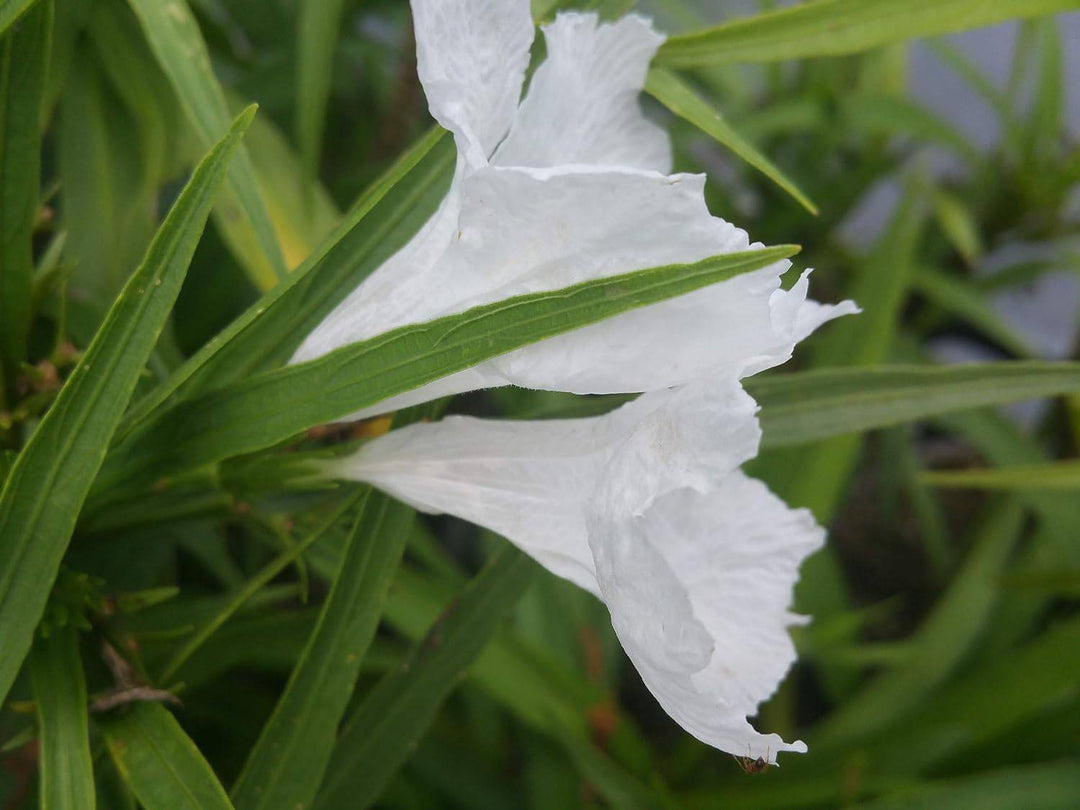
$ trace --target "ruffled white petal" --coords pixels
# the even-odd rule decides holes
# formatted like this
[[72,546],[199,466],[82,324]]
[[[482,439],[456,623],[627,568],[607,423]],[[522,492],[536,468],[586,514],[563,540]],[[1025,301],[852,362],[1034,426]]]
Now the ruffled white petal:
[[682,487],[705,493],[719,480],[757,454],[762,434],[756,417],[757,405],[733,377],[705,378],[680,387],[646,393],[629,405],[609,415],[612,433],[620,434],[603,471],[603,495],[608,508],[632,515],[642,515],[656,499]]
[[549,167],[566,164],[581,164],[630,167],[670,172],[671,150],[667,133],[641,113],[639,99],[650,61],[664,39],[643,16],[629,15],[614,23],[600,24],[596,14],[563,13],[543,29],[548,56],[534,75],[511,131],[492,161],[505,166]]
[[501,533],[549,569],[600,596],[608,606],[616,632],[649,689],[674,720],[703,741],[736,755],[775,759],[777,751],[805,751],[805,746],[756,732],[746,720],[775,689],[796,656],[786,628],[799,619],[788,612],[800,562],[822,543],[823,533],[806,510],[790,510],[760,483],[744,475],[737,467],[756,453],[760,436],[752,401],[732,377],[649,393],[601,418],[539,422],[492,421],[461,417],[407,427],[370,442],[358,454],[327,464],[327,475],[372,483],[422,510],[450,513]]
[[755,455],[760,438],[754,403],[734,379],[719,379],[680,389],[652,392],[600,418],[522,422],[450,417],[437,423],[411,425],[374,440],[354,455],[326,464],[325,475],[371,483],[425,512],[450,513],[503,534],[553,572],[597,593],[597,586],[584,521],[586,505],[608,468],[633,472],[617,484],[620,500],[644,510],[659,493],[686,486],[706,488],[710,476],[722,476]]
[[[516,295],[551,290],[588,280],[658,265],[693,262],[717,254],[749,249],[746,233],[707,212],[702,195],[702,176],[670,176],[626,170],[532,170],[489,167],[460,180],[460,209],[453,227],[450,204],[416,247],[412,243],[361,285],[309,336],[294,360],[306,359],[400,326],[421,322]],[[770,298],[789,263],[779,262],[765,269],[523,349],[476,367],[476,372],[490,385],[510,384],[580,393],[639,392],[680,384],[706,373],[740,369],[746,357],[769,351],[778,340],[771,328]],[[456,386],[439,385],[440,394],[472,390],[477,376],[464,375]],[[437,256],[437,240],[451,231],[446,249]],[[433,388],[415,395],[420,402],[438,395]]]
[[412,0],[419,77],[425,90],[431,115],[454,134],[460,151],[469,166],[483,166],[510,128],[518,105],[534,33],[529,0]]
[[[690,262],[752,247],[745,232],[709,214],[703,199],[704,177],[574,163],[540,168],[483,165],[462,157],[450,193],[434,217],[415,238],[356,289],[304,340],[291,362],[312,359],[351,342],[516,295],[551,290],[591,279],[660,265]],[[797,340],[817,324],[852,310],[847,304],[831,309],[806,300],[805,277],[789,292],[780,291],[780,277],[790,264],[782,262],[712,287],[532,345],[393,398],[351,416],[357,418],[477,388],[509,384],[579,393],[633,393],[678,385],[707,374],[750,374],[787,360]],[[654,165],[667,137],[640,115],[637,98],[649,59],[661,39],[643,19],[632,16],[614,24],[599,25],[594,15],[562,15],[546,30],[552,55],[537,73],[514,130],[497,155],[499,163],[512,158],[541,164],[561,160],[606,162],[605,154],[629,165]],[[509,98],[517,92],[500,82],[528,45],[521,3],[419,0],[414,4],[418,43],[430,52],[422,66],[433,111],[457,110],[458,130],[486,149],[476,132],[501,132],[508,119],[492,96],[472,96],[473,91]],[[514,47],[470,46],[471,38],[504,36]],[[495,69],[500,80],[478,80]]]
[[763,370],[777,366],[790,359],[795,346],[822,325],[836,318],[861,312],[854,302],[847,300],[834,305],[826,305],[808,298],[811,269],[806,269],[790,290],[776,289],[769,300],[772,344],[756,356],[747,356],[740,376],[750,376]]
[[607,426],[593,419],[540,422],[504,422],[450,416],[437,423],[412,425],[372,441],[354,455],[326,465],[323,472],[329,476],[371,483],[424,512],[453,514],[506,536],[551,571],[594,593],[598,593],[583,517],[584,504],[606,457]]
[[706,494],[684,488],[659,497],[642,515],[630,515],[601,495],[592,503],[587,521],[600,589],[621,642],[647,686],[670,716],[699,740],[738,756],[762,757],[774,763],[778,751],[806,751],[803,742],[785,743],[777,734],[761,735],[746,721],[773,692],[796,658],[787,628],[800,620],[788,612],[800,562],[823,542],[823,533],[806,510],[791,510],[760,483],[735,470]]

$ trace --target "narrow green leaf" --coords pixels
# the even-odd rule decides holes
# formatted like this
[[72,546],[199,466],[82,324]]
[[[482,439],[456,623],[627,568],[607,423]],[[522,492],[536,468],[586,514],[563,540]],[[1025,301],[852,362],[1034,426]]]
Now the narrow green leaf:
[[329,762],[337,732],[366,653],[376,631],[393,574],[400,561],[414,510],[382,493],[368,491],[354,528],[347,539],[344,556],[316,625],[284,691],[231,792],[235,806],[243,810],[310,807]]
[[827,717],[812,739],[819,749],[837,747],[887,727],[915,708],[944,681],[974,644],[989,616],[998,592],[997,580],[1023,527],[1023,512],[1015,503],[1004,503],[991,508],[977,531],[973,548],[947,591],[912,639],[913,652],[904,663],[880,675],[860,692]]
[[1077,8],[1075,0],[898,0],[811,0],[796,6],[738,19],[704,30],[669,38],[657,55],[656,64],[673,67],[690,67],[748,62],[762,62],[855,53],[899,41],[928,37],[999,23],[1013,18],[1034,16]]
[[1080,791],[1080,759],[1066,759],[1058,761],[987,770],[974,774],[929,782],[901,791],[890,797],[856,805],[856,810],[921,810],[925,808],[948,808],[952,810],[1013,810],[1021,807],[1027,810],[1073,810]]
[[1061,36],[1056,19],[1046,18],[1034,22],[1037,39],[1037,64],[1031,113],[1027,125],[1026,143],[1029,167],[1046,165],[1048,157],[1051,162],[1058,161],[1058,147],[1063,137],[1062,123],[1064,119],[1066,104],[1066,76]]
[[355,505],[358,497],[347,497],[309,536],[270,562],[245,584],[210,618],[175,652],[163,669],[158,681],[169,682],[189,658],[223,625],[254,596],[265,588],[286,568],[302,556],[312,544],[324,537],[326,533],[335,527],[342,516]]
[[146,361],[173,306],[220,181],[254,111],[250,109],[239,118],[230,131],[199,165],[151,244],[143,263],[125,286],[97,335],[16,461],[0,494],[0,701],[6,695],[25,656],[84,499],[102,463],[109,442]]
[[958,156],[973,164],[977,164],[983,157],[978,147],[952,125],[912,99],[899,95],[877,95],[865,93],[858,93],[841,100],[841,109],[845,122],[864,130],[892,136],[910,136],[921,142],[929,141],[950,149]]
[[[300,157],[295,151],[283,131],[268,116],[258,116],[245,137],[245,146],[256,168],[261,187],[288,267],[300,267],[307,258],[341,222],[342,216],[326,189],[315,176],[308,177]],[[230,93],[230,107],[235,110],[242,106]]]
[[[170,80],[191,123],[207,148],[226,132],[231,118],[224,93],[213,72],[205,42],[185,0],[128,0],[142,25],[150,46]],[[265,263],[265,267],[246,262],[247,269],[255,275],[254,281],[266,290],[287,273],[279,244],[253,166],[247,154],[242,149],[229,171],[231,192],[236,195],[244,218],[251,227]],[[234,232],[236,212],[222,211],[219,206],[216,215],[225,220],[222,230],[228,235]]]
[[1002,139],[1005,153],[1013,158],[1021,146],[1023,139],[1023,127],[1006,92],[987,76],[968,54],[961,50],[947,39],[930,41],[927,46],[944,64],[953,69],[960,78],[996,113],[1003,132]]
[[874,755],[886,772],[923,772],[940,761],[950,759],[964,750],[1009,732],[1018,723],[1052,709],[1077,694],[1076,672],[1080,670],[1080,619],[1071,619],[1054,624],[1028,643],[991,662],[989,667],[974,667],[906,718],[903,726],[875,743]]
[[560,738],[565,751],[578,769],[607,801],[611,807],[617,810],[649,810],[662,807],[676,810],[683,805],[665,796],[661,796],[621,767],[589,740],[569,733],[563,733]]
[[37,0],[0,0],[0,34],[4,34]]
[[819,213],[816,205],[774,164],[736,131],[709,102],[699,95],[685,82],[675,74],[663,69],[655,68],[649,72],[644,89],[672,112],[692,124],[762,173],[791,196],[813,215]]
[[525,345],[636,308],[677,296],[767,265],[797,252],[797,247],[781,246],[718,256],[694,264],[666,266],[592,280],[560,290],[519,296],[414,326],[406,326],[342,348],[316,360],[268,372],[179,405],[132,433],[113,453],[98,492],[113,484],[204,464],[275,445],[315,425],[338,420],[392,396]]
[[[584,718],[588,707],[602,699],[602,694],[586,685],[569,666],[527,645],[517,635],[496,633],[470,670],[470,675],[482,689],[524,723],[556,739],[561,732],[568,730],[583,738],[588,734]],[[419,642],[442,611],[452,602],[457,592],[447,584],[437,584],[406,567],[401,567],[386,606],[385,619],[388,625],[408,639]]]
[[[1018,490],[1016,498],[1033,511],[1038,521],[1038,529],[1025,566],[1018,565],[1015,572],[1019,574],[1051,570],[1080,570],[1080,547],[1075,540],[1080,534],[1080,516],[1075,495],[1060,491]],[[997,412],[985,409],[937,417],[934,422],[969,443],[988,463],[998,467],[1043,465],[1051,462],[1041,441],[1023,431],[1009,419]],[[1006,649],[1026,636],[1043,614],[1046,600],[1017,594],[1005,598],[1024,603],[994,623],[994,638],[988,639],[987,652]]]
[[308,0],[298,8],[298,29],[297,78],[295,98],[295,116],[296,136],[306,177],[311,181],[317,174],[326,107],[330,94],[334,53],[346,0]]
[[89,303],[100,319],[144,254],[157,222],[143,215],[145,198],[133,199],[139,195],[136,180],[139,151],[134,138],[134,128],[127,110],[108,90],[107,79],[88,39],[82,38],[73,46],[72,69],[60,95],[56,133],[57,166],[61,185],[62,224],[67,235],[63,258],[71,267],[69,275],[73,292]]
[[112,712],[97,721],[105,733],[107,746],[118,771],[146,810],[231,810],[232,805],[210,766],[173,716],[159,703],[137,703]]
[[982,254],[983,250],[982,240],[974,213],[964,202],[951,193],[939,188],[935,190],[932,196],[935,217],[945,236],[968,265],[973,266]]
[[[911,177],[889,223],[868,256],[861,260],[849,295],[863,310],[863,314],[846,318],[831,327],[813,343],[813,363],[818,366],[869,366],[883,362],[891,350],[908,294],[924,220],[920,186],[916,177]],[[790,504],[809,508],[822,524],[829,525],[861,456],[863,438],[849,428],[830,441],[799,449],[785,456],[780,475],[770,482]],[[808,559],[796,591],[796,607],[823,620],[844,609],[846,591],[838,560],[828,546]]]
[[746,380],[746,388],[762,406],[763,443],[769,447],[799,444],[833,436],[887,427],[956,411],[1080,392],[1080,363],[1034,362],[1000,362],[941,367],[902,365],[855,368],[825,369],[795,374],[776,374]]
[[314,807],[328,809],[346,807],[361,809],[375,802],[388,780],[408,757],[436,715],[438,709],[482,650],[493,632],[528,587],[538,566],[515,548],[506,545],[430,629],[426,637],[414,647],[406,662],[398,669],[387,674],[365,698],[342,731]]
[[919,477],[924,483],[939,487],[966,488],[1011,491],[1036,490],[1080,490],[1080,460],[1069,460],[1049,464],[973,470],[926,472]]
[[47,638],[36,638],[30,658],[30,667],[39,726],[41,807],[46,810],[95,810],[95,789],[89,739],[87,693],[79,651],[77,629],[69,626],[55,629]]
[[122,436],[163,405],[196,393],[223,386],[241,377],[286,362],[307,333],[372,271],[399,249],[437,206],[444,181],[448,181],[456,152],[444,129],[434,128],[407,152],[364,194],[345,219],[308,259],[183,365],[168,380],[130,410]]
[[[868,366],[880,363],[886,358],[894,340],[914,272],[914,257],[922,231],[924,215],[918,182],[909,179],[907,188],[888,226],[869,255],[859,263],[858,274],[848,295],[864,310],[862,314],[844,319],[833,326],[813,344],[815,366]],[[780,491],[791,503],[810,508],[821,521],[828,522],[837,506],[861,451],[861,439],[847,431],[848,435],[801,451],[799,461],[788,466],[793,479]],[[802,474],[806,470],[814,470],[814,475]]]
[[[33,271],[32,238],[38,210],[41,160],[41,119],[53,15],[51,0],[43,0],[16,26],[4,36],[0,48],[0,372],[0,408],[5,402],[4,390],[12,381],[19,362],[25,359],[25,344],[29,321]],[[0,20],[11,4],[7,2],[0,14]]]
[[1037,351],[996,312],[991,307],[984,292],[974,285],[956,278],[950,274],[928,268],[921,268],[914,277],[914,288],[931,302],[958,317],[977,329],[1004,349],[1020,358],[1035,358]]

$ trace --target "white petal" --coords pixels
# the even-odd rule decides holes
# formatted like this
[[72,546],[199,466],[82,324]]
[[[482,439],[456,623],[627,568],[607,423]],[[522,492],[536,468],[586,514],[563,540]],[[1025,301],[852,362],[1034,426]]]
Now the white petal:
[[688,487],[700,492],[707,492],[721,479],[757,454],[762,434],[756,417],[757,405],[734,378],[705,379],[679,387],[644,394],[633,403],[634,411],[628,407],[611,415],[617,419],[623,416],[627,435],[612,454],[603,475],[608,507],[627,514],[642,515],[657,498],[673,490]]
[[607,456],[605,443],[608,438],[604,424],[597,419],[518,422],[449,417],[437,423],[411,425],[368,443],[358,454],[324,468],[330,476],[369,482],[425,512],[453,514],[506,536],[553,572],[596,594],[592,556],[587,543],[583,515],[584,503]]
[[676,390],[653,392],[602,417],[572,420],[502,421],[452,416],[437,423],[412,425],[371,441],[353,456],[327,464],[323,471],[329,476],[369,482],[422,510],[452,514],[501,533],[552,571],[595,593],[597,588],[584,520],[585,507],[606,468],[631,468],[640,457],[649,460],[649,467],[620,487],[620,499],[642,509],[659,493],[683,486],[704,486],[710,474],[721,477],[755,454],[761,433],[754,416],[755,404],[733,378]]
[[431,115],[454,134],[459,149],[469,166],[483,166],[511,126],[518,105],[534,33],[529,0],[412,0],[419,77],[424,87]]
[[441,307],[430,305],[437,295],[431,294],[438,262],[457,229],[462,204],[461,183],[463,168],[460,160],[447,195],[434,214],[409,241],[354,289],[305,338],[289,362],[296,363],[314,359],[343,346],[374,336],[401,326],[430,319]]
[[[703,203],[703,177],[614,169],[566,168],[539,170],[488,167],[457,179],[441,209],[422,233],[348,296],[306,340],[293,361],[312,358],[332,349],[403,325],[420,322],[517,295],[560,288],[586,280],[648,267],[688,262],[752,247],[745,232],[710,214]],[[828,309],[807,301],[805,277],[789,292],[779,291],[780,277],[790,263],[779,262],[761,270],[520,349],[361,412],[366,415],[478,388],[509,384],[578,393],[634,393],[679,385],[703,376],[752,373],[785,361],[806,326],[849,311],[850,304]]]
[[611,24],[599,24],[596,14],[562,13],[550,24],[543,28],[548,56],[535,73],[510,133],[492,160],[502,166],[550,167],[562,164],[584,164],[631,167],[670,172],[671,150],[667,132],[643,116],[638,101],[651,59],[664,39],[645,18],[631,14]]
[[631,516],[612,508],[601,495],[589,513],[588,523],[599,585],[621,643],[659,704],[685,729],[704,742],[738,756],[763,757],[774,762],[777,751],[806,751],[802,742],[786,744],[776,734],[761,735],[745,719],[755,714],[759,703],[771,695],[796,657],[787,629],[799,619],[788,612],[800,562],[823,542],[823,533],[806,510],[791,510],[761,484],[736,470],[707,495],[685,488],[660,497],[642,516]]
[[[482,198],[491,201],[486,217],[465,230],[474,251],[463,254],[467,267],[495,263],[491,277],[504,273],[510,282],[485,294],[486,300],[549,289],[624,272],[668,264],[685,263],[752,248],[746,232],[708,213],[703,196],[704,177],[602,169],[517,170],[493,169],[469,180],[486,186]],[[669,301],[633,311],[514,352],[492,361],[507,382],[525,387],[583,393],[636,392],[678,385],[707,374],[741,370],[747,359],[772,351],[780,338],[773,333],[770,299],[789,263],[780,261],[766,268]]]
[[849,300],[833,305],[825,305],[808,298],[810,269],[806,269],[790,290],[777,289],[770,298],[771,330],[775,338],[773,346],[759,356],[747,359],[741,376],[748,376],[784,363],[790,358],[796,344],[804,339],[825,323],[842,316],[861,312],[857,305]]

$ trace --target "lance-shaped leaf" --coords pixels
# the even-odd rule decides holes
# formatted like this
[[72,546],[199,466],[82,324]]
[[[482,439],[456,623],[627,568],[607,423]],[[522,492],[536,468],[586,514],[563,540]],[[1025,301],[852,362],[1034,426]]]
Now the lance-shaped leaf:
[[745,380],[746,387],[762,407],[763,446],[773,447],[806,443],[833,436],[881,428],[962,410],[1080,392],[1080,363],[1024,362],[999,362],[945,367],[896,365],[871,368],[824,369],[796,374],[773,375]]
[[184,402],[130,435],[114,452],[96,491],[101,492],[118,483],[197,466],[276,445],[315,425],[339,420],[388,398],[528,344],[765,267],[798,251],[790,245],[716,256],[694,264],[660,267],[588,281],[559,290],[523,295],[414,326],[406,326],[342,348],[316,360],[265,373],[205,396]]
[[1018,17],[1029,17],[1077,8],[1074,0],[881,0],[811,0],[796,6],[736,20],[703,30],[670,38],[660,49],[655,63],[666,66],[689,67],[746,62],[762,62],[853,53],[904,40],[928,37],[994,24]]
[[[170,80],[191,123],[205,146],[213,144],[229,126],[230,116],[224,93],[213,72],[206,46],[195,20],[185,0],[128,0],[142,25],[152,50]],[[222,198],[229,209],[233,193],[242,212],[225,210],[220,213],[225,234],[235,246],[246,237],[236,234],[235,220],[244,217],[251,227],[263,261],[245,261],[256,283],[264,289],[271,287],[286,271],[279,243],[252,164],[246,152],[241,151],[230,170],[230,193]]]
[[163,404],[228,384],[241,376],[285,363],[307,333],[371,272],[397,251],[437,207],[452,172],[454,150],[445,130],[436,128],[427,133],[386,172],[359,200],[341,224],[306,261],[182,365],[167,381],[133,406],[120,433],[121,437]]
[[34,643],[30,666],[39,723],[41,807],[51,810],[94,810],[95,790],[89,740],[87,694],[78,644],[78,631],[72,626],[55,629],[47,638],[38,638]]
[[17,20],[35,3],[35,0],[3,0],[0,3],[0,34],[5,33],[13,24]]
[[138,703],[125,709],[115,710],[98,721],[105,734],[107,746],[118,771],[146,810],[231,810],[232,805],[210,766],[173,716],[160,703]]
[[913,652],[908,660],[878,676],[824,721],[812,738],[813,744],[822,748],[837,746],[886,727],[920,705],[949,675],[976,641],[989,618],[999,592],[998,579],[1023,526],[1023,512],[1016,503],[1004,502],[992,506],[976,531],[971,551],[949,588],[913,637]]
[[[51,0],[39,4],[22,22],[5,36],[0,44],[0,362],[5,375],[9,377],[24,356],[26,332],[28,328],[33,268],[32,237],[37,214],[41,156],[40,122],[53,13]],[[0,379],[0,407],[3,402],[4,379]]]
[[223,175],[255,110],[250,108],[237,119],[229,133],[199,165],[150,246],[145,259],[120,294],[87,351],[14,464],[0,495],[0,701],[7,694],[25,655],[83,503],[145,363],[171,311]]
[[648,75],[644,89],[672,112],[695,126],[759,171],[790,195],[812,214],[816,214],[818,210],[814,203],[774,164],[736,131],[710,104],[685,82],[672,72],[661,69],[652,69]]
[[170,682],[192,656],[242,608],[260,594],[265,594],[272,581],[289,565],[295,562],[316,542],[324,538],[365,494],[354,493],[345,497],[340,505],[333,509],[326,519],[302,541],[297,543],[266,565],[260,571],[228,598],[226,602],[191,635],[180,648],[176,650],[162,669],[158,681]]
[[313,180],[317,174],[327,101],[330,95],[333,59],[344,7],[344,0],[311,0],[299,6],[296,96],[296,134],[306,179]]
[[231,793],[235,806],[241,810],[308,807],[315,796],[330,758],[335,738],[366,653],[375,633],[393,574],[400,561],[414,510],[382,493],[369,492],[361,507],[361,512],[347,540],[344,556],[316,625],[277,704]]
[[928,472],[919,476],[923,482],[938,487],[968,488],[1010,491],[1049,490],[1080,490],[1080,462],[1074,459],[1054,463],[985,469]]
[[436,621],[400,667],[387,674],[365,698],[342,731],[327,771],[328,776],[314,806],[323,810],[342,807],[363,808],[374,802],[391,776],[409,756],[416,743],[426,731],[444,700],[479,654],[505,615],[516,603],[530,583],[537,567],[525,554],[506,546]]

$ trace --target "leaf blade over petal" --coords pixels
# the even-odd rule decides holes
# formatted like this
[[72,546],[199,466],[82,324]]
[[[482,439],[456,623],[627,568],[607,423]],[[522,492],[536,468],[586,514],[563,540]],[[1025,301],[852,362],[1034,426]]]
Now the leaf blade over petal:
[[6,695],[25,655],[83,503],[143,367],[170,313],[226,169],[254,112],[253,106],[239,117],[228,134],[203,160],[173,207],[148,250],[143,263],[124,288],[91,345],[16,461],[0,493],[0,699]]
[[750,272],[798,252],[793,246],[781,246],[719,256],[694,264],[662,267],[594,280],[559,290],[523,295],[416,326],[406,327],[338,350],[318,360],[266,373],[197,399],[184,402],[138,429],[116,448],[99,483],[98,493],[120,482],[211,463],[230,456],[270,447],[314,425],[341,419],[393,396],[518,347]]

